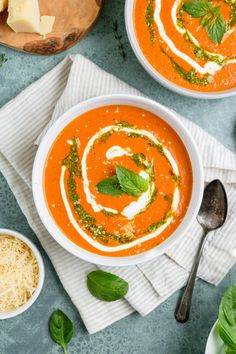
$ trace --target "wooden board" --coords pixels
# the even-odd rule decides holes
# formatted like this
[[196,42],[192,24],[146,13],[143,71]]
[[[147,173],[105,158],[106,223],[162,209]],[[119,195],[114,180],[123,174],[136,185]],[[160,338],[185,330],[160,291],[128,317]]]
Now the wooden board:
[[57,17],[53,28],[53,32],[49,34],[44,38],[38,34],[24,33],[14,33],[6,23],[7,15],[7,11],[0,14],[0,44],[2,44],[19,50],[36,54],[46,55],[55,54],[63,51],[77,43],[92,27],[98,17],[99,14],[102,7],[103,0],[39,0],[41,15],[51,15]]

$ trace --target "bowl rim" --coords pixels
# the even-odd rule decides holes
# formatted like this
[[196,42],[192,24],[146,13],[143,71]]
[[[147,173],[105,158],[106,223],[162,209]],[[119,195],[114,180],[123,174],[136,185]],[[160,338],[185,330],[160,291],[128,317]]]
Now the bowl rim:
[[43,260],[41,255],[38,249],[27,237],[20,233],[16,231],[10,229],[4,228],[0,228],[0,237],[3,235],[7,235],[15,237],[23,241],[30,248],[34,255],[37,261],[39,270],[39,276],[37,288],[29,300],[23,305],[13,310],[2,313],[0,311],[0,320],[9,319],[18,315],[24,312],[32,306],[38,297],[42,289],[44,283],[45,275],[45,269]]
[[[154,258],[166,252],[167,248],[174,243],[181,233],[186,232],[191,223],[195,219],[201,203],[204,185],[204,176],[202,163],[198,149],[192,137],[178,117],[176,113],[163,106],[158,103],[147,98],[132,95],[120,94],[108,95],[91,98],[76,105],[62,115],[49,129],[43,138],[36,154],[32,175],[32,186],[35,205],[39,215],[44,225],[53,238],[65,249],[73,255],[91,263],[110,266],[123,266],[139,264]],[[123,257],[102,256],[85,250],[77,245],[66,237],[61,229],[57,226],[50,213],[47,207],[47,203],[44,197],[43,180],[43,174],[45,162],[53,142],[64,127],[83,113],[95,108],[113,105],[121,105],[121,104],[145,109],[155,114],[165,121],[175,130],[182,140],[186,148],[192,150],[188,153],[191,161],[193,173],[193,187],[192,194],[188,209],[181,223],[172,235],[158,246],[138,255]]]
[[136,0],[125,0],[125,24],[128,37],[130,43],[134,53],[136,57],[145,70],[148,72],[151,77],[163,86],[168,89],[178,94],[193,98],[202,99],[219,99],[232,96],[236,94],[236,87],[229,89],[220,91],[212,92],[197,91],[193,90],[187,89],[167,79],[156,70],[150,63],[144,55],[140,48],[136,37],[133,18],[133,7]]

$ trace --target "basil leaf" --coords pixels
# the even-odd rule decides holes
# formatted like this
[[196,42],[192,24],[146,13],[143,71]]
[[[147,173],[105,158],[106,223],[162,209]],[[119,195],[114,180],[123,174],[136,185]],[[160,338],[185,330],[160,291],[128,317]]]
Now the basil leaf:
[[132,171],[121,166],[117,166],[116,169],[116,173],[122,190],[131,196],[138,197],[144,192],[146,192],[148,188],[148,182],[142,177]]
[[213,7],[211,3],[210,2],[202,1],[196,1],[192,2],[188,2],[184,3],[183,7],[184,11],[191,15],[194,18],[198,18],[203,16],[207,14]]
[[220,13],[219,15],[207,24],[207,26],[205,26],[206,30],[206,31],[215,44],[219,44],[221,41],[226,31],[226,23],[222,15]]
[[202,17],[201,26],[204,27],[208,35],[216,45],[220,43],[227,29],[226,23],[223,17],[220,12],[220,6],[213,6],[210,2],[204,1],[194,1],[192,2],[188,2],[183,4],[183,10],[189,14],[194,18],[198,18]]
[[73,323],[71,321],[61,310],[57,309],[52,314],[50,318],[49,324],[49,328],[50,334],[52,339],[63,348],[64,354],[67,354],[67,345],[70,341],[73,335],[74,331]]
[[118,300],[124,297],[128,291],[128,283],[121,278],[111,273],[106,272],[99,270],[91,272],[87,276],[87,286],[91,294],[98,299],[104,301],[109,302]]
[[232,285],[228,289],[224,295],[221,301],[219,310],[218,323],[218,331],[221,338],[224,342],[231,350],[235,350],[236,352],[236,287]]
[[118,196],[116,197],[123,195],[124,193],[122,190],[118,180],[117,176],[112,176],[112,177],[104,179],[96,185],[97,189],[100,193],[113,196]]
[[236,350],[228,347],[227,349],[226,347],[226,354],[236,354]]

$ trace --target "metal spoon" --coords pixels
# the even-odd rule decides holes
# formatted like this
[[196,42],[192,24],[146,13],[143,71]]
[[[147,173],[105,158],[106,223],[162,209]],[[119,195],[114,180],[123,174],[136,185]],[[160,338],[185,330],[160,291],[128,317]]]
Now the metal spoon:
[[193,291],[198,268],[204,245],[208,232],[215,230],[222,226],[224,224],[227,214],[227,210],[228,206],[227,197],[223,184],[219,180],[215,180],[209,183],[205,189],[202,202],[197,218],[197,220],[203,229],[203,234],[196,256],[186,287],[180,301],[177,306],[175,313],[175,317],[178,322],[184,323],[188,320],[189,316],[192,296]]

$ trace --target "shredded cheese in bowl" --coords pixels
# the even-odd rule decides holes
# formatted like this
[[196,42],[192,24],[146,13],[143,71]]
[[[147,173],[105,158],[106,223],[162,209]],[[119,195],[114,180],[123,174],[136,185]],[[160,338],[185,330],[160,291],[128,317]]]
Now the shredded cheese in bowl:
[[29,246],[19,238],[10,235],[0,234],[0,314],[14,310],[27,303],[34,293],[37,288],[39,281],[39,266],[36,258]]

